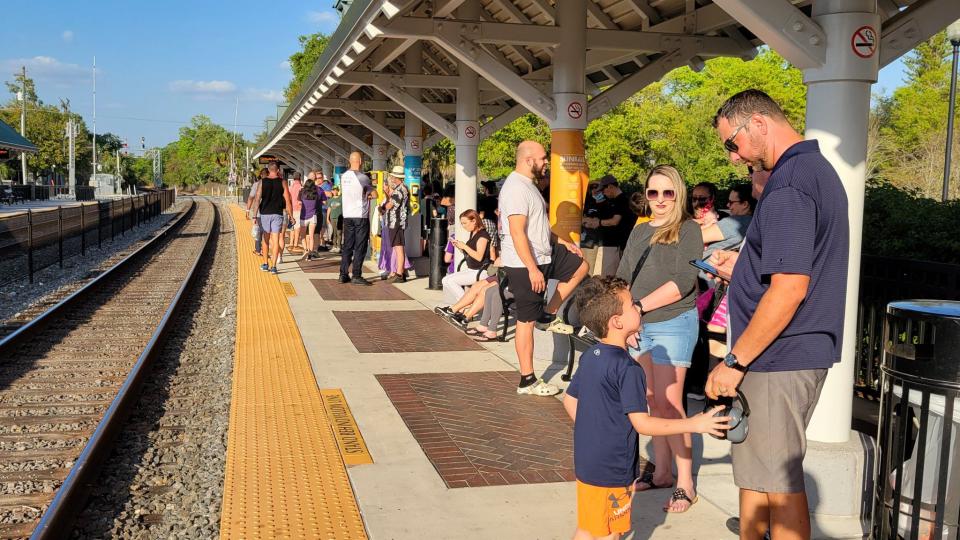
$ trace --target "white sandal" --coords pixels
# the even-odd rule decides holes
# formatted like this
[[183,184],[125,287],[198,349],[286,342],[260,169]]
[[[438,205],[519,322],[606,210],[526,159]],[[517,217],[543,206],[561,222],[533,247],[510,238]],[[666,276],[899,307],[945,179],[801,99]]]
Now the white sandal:
[[523,395],[533,395],[543,397],[547,397],[555,395],[560,392],[559,388],[555,385],[545,382],[543,379],[539,379],[536,383],[525,387],[517,387],[517,393]]

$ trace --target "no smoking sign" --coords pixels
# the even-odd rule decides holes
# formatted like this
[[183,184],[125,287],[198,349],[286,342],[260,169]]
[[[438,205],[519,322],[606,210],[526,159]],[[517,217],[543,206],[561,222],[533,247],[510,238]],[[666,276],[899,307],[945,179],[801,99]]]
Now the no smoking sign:
[[477,129],[473,126],[467,126],[465,129],[464,133],[466,137],[471,139],[475,138],[477,134]]
[[567,110],[568,116],[573,119],[578,119],[582,116],[583,112],[583,106],[580,102],[574,101],[568,105]]
[[859,27],[853,34],[851,40],[851,45],[853,53],[857,56],[865,59],[870,58],[875,54],[877,47],[877,34],[875,29],[870,25]]

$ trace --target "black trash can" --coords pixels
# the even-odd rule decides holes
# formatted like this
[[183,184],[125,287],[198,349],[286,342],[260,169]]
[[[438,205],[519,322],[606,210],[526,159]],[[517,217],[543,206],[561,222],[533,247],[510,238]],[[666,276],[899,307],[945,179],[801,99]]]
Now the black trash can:
[[960,372],[960,301],[911,300],[888,303],[884,329],[884,350],[881,368],[881,397],[871,535],[875,539],[908,539],[959,540],[958,519],[960,512]]
[[445,217],[434,217],[431,221],[431,230],[429,246],[429,274],[428,289],[435,290],[442,290],[442,285],[441,281],[446,273],[447,263],[443,262],[447,241],[447,221]]

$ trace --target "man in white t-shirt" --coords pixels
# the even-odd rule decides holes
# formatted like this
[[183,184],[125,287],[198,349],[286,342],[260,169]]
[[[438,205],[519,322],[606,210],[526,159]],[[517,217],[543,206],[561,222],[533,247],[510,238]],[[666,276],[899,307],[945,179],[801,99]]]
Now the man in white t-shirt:
[[[340,175],[340,185],[342,194],[343,244],[341,249],[340,282],[361,285],[373,285],[362,276],[362,267],[368,246],[370,229],[368,200],[375,196],[370,179],[361,171],[362,157],[361,152],[352,152],[349,157],[350,169]],[[352,265],[352,279],[349,275]]]
[[[524,141],[517,147],[516,168],[507,178],[499,194],[500,219],[507,222],[501,248],[501,260],[515,299],[517,325],[516,329],[515,346],[520,366],[521,377],[517,392],[523,394],[546,396],[558,393],[558,387],[535,378],[533,365],[533,331],[535,323],[542,329],[559,333],[570,333],[573,329],[557,317],[556,312],[563,301],[587,275],[588,267],[577,245],[551,234],[547,204],[537,187],[537,182],[544,179],[548,162],[544,147],[535,141]],[[543,296],[548,278],[559,280],[556,292],[545,307]]]

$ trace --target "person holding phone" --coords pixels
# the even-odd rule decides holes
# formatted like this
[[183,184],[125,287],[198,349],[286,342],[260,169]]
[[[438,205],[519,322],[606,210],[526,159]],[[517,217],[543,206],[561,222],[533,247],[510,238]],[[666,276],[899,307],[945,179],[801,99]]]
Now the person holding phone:
[[[631,284],[631,293],[644,320],[638,343],[632,343],[631,353],[644,369],[648,383],[647,393],[651,416],[669,419],[685,418],[684,380],[691,363],[698,332],[696,304],[697,270],[688,262],[702,256],[703,242],[699,225],[692,220],[686,205],[686,185],[679,172],[672,166],[660,165],[653,168],[646,178],[644,192],[651,211],[651,220],[634,228],[630,235],[616,274]],[[638,482],[637,490],[677,487],[664,506],[666,512],[686,512],[695,500],[691,437],[687,434],[653,437],[655,474]],[[675,481],[672,472],[675,464],[678,472]]]
[[849,248],[848,198],[837,173],[820,151],[817,140],[807,140],[793,128],[780,106],[763,91],[750,89],[730,97],[719,110],[713,123],[732,163],[744,163],[757,171],[771,171],[740,252],[716,251],[709,258],[721,277],[730,280],[729,299],[730,352],[710,374],[705,388],[708,397],[734,396],[739,389],[751,404],[750,436],[731,450],[734,480],[739,489],[740,538],[760,540],[768,529],[774,539],[810,539],[811,529],[803,466],[806,444],[806,431],[830,367],[841,359]]

